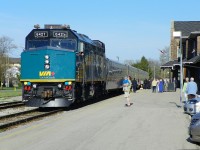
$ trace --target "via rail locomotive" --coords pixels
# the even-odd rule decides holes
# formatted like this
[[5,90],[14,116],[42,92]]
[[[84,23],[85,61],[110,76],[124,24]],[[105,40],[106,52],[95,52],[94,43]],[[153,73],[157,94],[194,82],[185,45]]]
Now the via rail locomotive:
[[110,60],[105,57],[105,44],[98,40],[91,40],[88,36],[79,33],[72,29],[67,25],[46,25],[41,30],[39,25],[35,25],[33,30],[26,36],[25,45],[25,49],[21,54],[21,81],[23,86],[22,95],[22,99],[27,106],[36,107],[69,107],[72,103],[84,101],[91,98],[99,97],[104,94],[105,94],[111,90],[118,90],[122,89],[121,83],[124,76],[129,75],[141,80],[148,78],[148,73],[139,69]]

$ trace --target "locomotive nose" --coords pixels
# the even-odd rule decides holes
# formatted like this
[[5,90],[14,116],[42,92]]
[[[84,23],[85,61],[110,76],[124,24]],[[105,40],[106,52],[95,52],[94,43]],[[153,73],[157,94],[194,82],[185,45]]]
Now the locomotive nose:
[[74,52],[70,51],[60,51],[48,49],[43,49],[35,51],[29,51],[22,53],[21,57],[22,61],[21,63],[22,67],[21,77],[21,81],[40,82],[44,82],[48,80],[47,82],[59,82],[60,80],[65,81],[70,81],[68,80],[75,81],[76,65],[75,63],[76,55]]

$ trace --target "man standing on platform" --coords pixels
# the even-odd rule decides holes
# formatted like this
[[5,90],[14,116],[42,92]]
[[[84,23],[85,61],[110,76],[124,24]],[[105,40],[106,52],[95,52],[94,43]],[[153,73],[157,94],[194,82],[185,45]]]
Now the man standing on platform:
[[123,85],[124,97],[126,98],[127,102],[128,103],[124,106],[128,106],[129,107],[131,105],[130,100],[130,93],[132,82],[131,84],[130,77],[129,78],[126,76],[123,81]]
[[185,101],[186,103],[188,99],[188,98],[186,90],[187,89],[187,85],[189,81],[189,78],[187,77],[186,76],[185,81],[183,85],[183,90]]
[[192,76],[190,79],[190,82],[188,82],[186,90],[186,92],[188,96],[188,100],[190,100],[197,97],[196,96],[198,90],[196,82],[194,82],[194,78]]
[[155,78],[154,79],[152,82],[152,92],[155,93],[156,93],[157,82]]

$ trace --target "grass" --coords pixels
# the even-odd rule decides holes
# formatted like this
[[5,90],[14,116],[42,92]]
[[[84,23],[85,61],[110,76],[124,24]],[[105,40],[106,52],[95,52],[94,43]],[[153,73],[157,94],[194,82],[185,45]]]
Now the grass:
[[22,90],[20,88],[14,89],[13,87],[11,88],[5,88],[5,87],[2,89],[0,89],[0,98],[13,97],[17,96],[21,96],[22,94]]

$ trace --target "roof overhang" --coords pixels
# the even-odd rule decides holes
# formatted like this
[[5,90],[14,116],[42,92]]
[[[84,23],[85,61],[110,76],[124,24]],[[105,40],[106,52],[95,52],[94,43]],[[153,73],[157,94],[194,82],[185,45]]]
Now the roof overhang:
[[200,36],[200,31],[193,31],[195,32],[191,32],[189,36],[189,38],[197,38],[195,37]]
[[160,66],[161,69],[167,69],[165,68],[174,69],[175,66],[179,66],[181,64],[177,61],[179,60],[173,60],[175,61],[170,61]]
[[199,62],[200,62],[200,56],[196,56],[192,58],[183,62],[183,64],[195,64]]

